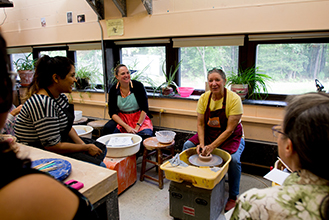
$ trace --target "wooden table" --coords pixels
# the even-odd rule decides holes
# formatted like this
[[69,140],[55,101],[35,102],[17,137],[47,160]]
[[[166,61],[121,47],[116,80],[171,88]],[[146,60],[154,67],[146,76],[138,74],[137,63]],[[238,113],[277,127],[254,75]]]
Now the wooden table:
[[118,186],[117,175],[116,171],[108,169],[89,163],[81,161],[54,153],[36,148],[20,144],[18,144],[20,150],[23,154],[27,153],[28,157],[33,161],[34,160],[46,158],[58,158],[66,160],[70,162],[72,166],[71,174],[64,180],[65,182],[72,179],[76,180],[83,183],[84,187],[78,191],[85,195],[93,205],[98,211],[101,216],[106,211],[107,219],[119,219],[118,202]]

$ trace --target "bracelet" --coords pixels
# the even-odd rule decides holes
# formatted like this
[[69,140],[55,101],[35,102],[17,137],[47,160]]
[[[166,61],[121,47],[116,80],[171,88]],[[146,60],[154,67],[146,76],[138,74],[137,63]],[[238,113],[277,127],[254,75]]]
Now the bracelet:
[[141,128],[142,125],[141,124],[137,122],[136,124],[140,126]]

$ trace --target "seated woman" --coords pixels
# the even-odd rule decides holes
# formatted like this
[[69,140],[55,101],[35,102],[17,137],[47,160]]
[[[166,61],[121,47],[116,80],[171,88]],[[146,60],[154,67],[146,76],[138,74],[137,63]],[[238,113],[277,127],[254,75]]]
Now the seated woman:
[[24,104],[16,120],[15,131],[15,135],[19,142],[32,146],[44,149],[80,160],[104,166],[103,160],[106,154],[106,146],[91,139],[85,138],[80,138],[73,127],[74,115],[74,106],[68,103],[68,99],[64,93],[72,93],[72,87],[76,81],[74,64],[68,57],[57,57],[51,58],[46,55],[37,60],[35,74],[33,80],[28,90],[30,98]]
[[[15,148],[12,143],[2,140],[0,136],[0,167],[2,176],[0,179],[0,219],[10,219],[14,220],[25,219],[43,220],[60,219],[64,220],[79,219],[98,219],[97,214],[88,200],[80,193],[76,190],[69,187],[65,186],[60,182],[56,180],[48,174],[31,168],[31,161],[28,159],[19,159],[14,152]],[[0,128],[3,128],[8,112],[12,106],[12,84],[7,72],[5,41],[0,34]]]
[[[136,134],[140,136],[144,139],[153,136],[153,126],[149,116],[148,115],[148,99],[145,88],[142,83],[131,79],[129,70],[125,65],[120,64],[114,69],[115,76],[118,82],[115,87],[113,85],[110,89],[108,101],[109,114],[111,118],[105,125],[103,129],[103,135],[114,133],[129,133]],[[143,152],[142,147],[139,152]]]
[[311,93],[292,97],[287,100],[288,105],[286,108],[283,124],[272,128],[274,136],[277,137],[278,153],[281,159],[293,172],[285,180],[282,186],[276,186],[264,189],[252,189],[240,195],[233,213],[230,219],[329,219],[329,173],[326,169],[328,166],[329,144],[329,95],[321,92],[319,93]]
[[11,108],[6,120],[6,122],[4,126],[1,130],[1,134],[9,134],[13,136],[15,135],[14,132],[14,128],[16,120],[16,117],[20,111],[22,107],[22,105],[20,105],[17,107],[16,108],[13,104]]
[[237,195],[239,194],[239,190],[241,174],[241,165],[240,158],[244,149],[243,130],[240,122],[243,111],[241,99],[236,93],[230,91],[225,88],[226,76],[222,70],[214,68],[208,72],[208,82],[210,90],[204,93],[200,98],[197,105],[197,134],[184,143],[183,150],[193,147],[197,147],[197,154],[208,155],[216,148],[220,148],[227,151],[231,154],[231,160],[228,171],[229,185],[229,198],[224,211],[227,211],[234,207]]

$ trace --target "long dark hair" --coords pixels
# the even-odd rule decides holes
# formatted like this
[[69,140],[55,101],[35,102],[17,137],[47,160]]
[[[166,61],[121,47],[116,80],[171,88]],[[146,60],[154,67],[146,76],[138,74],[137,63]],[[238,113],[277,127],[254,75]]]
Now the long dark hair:
[[74,66],[74,62],[70,59],[66,57],[57,56],[55,57],[50,57],[47,55],[45,55],[39,59],[36,63],[36,67],[34,77],[32,82],[29,87],[29,92],[28,96],[30,96],[36,93],[41,89],[47,88],[48,87],[54,83],[52,78],[53,74],[57,74],[63,80],[70,71],[72,66]]
[[8,69],[8,58],[6,50],[6,42],[0,33],[0,113],[8,112],[10,109],[12,105],[13,97],[12,89],[13,89],[12,85],[12,81],[9,76]]
[[[0,135],[0,163],[2,178],[0,178],[0,188],[1,188],[16,177],[13,176],[17,175],[19,168],[26,166],[30,166],[30,159],[20,159],[16,157],[16,154],[7,141],[5,141]],[[13,93],[12,81],[9,76],[8,69],[8,58],[6,50],[6,42],[0,33],[0,113],[4,113],[9,111],[12,105],[13,97],[12,93]]]

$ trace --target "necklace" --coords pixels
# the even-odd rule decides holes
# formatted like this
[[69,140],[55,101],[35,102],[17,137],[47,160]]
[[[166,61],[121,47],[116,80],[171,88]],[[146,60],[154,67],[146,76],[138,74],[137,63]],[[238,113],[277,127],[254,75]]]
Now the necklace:
[[120,89],[120,93],[123,98],[125,98],[131,94],[130,89],[126,95],[124,94],[121,88]]

